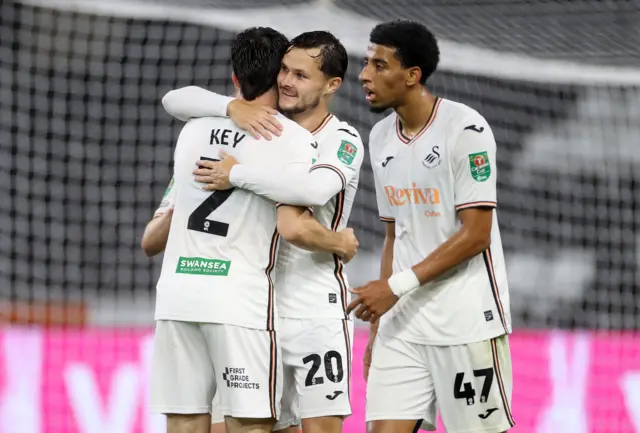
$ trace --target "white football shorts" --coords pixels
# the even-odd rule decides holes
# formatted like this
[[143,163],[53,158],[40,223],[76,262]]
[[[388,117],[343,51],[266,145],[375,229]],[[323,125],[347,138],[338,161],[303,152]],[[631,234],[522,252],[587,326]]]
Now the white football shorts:
[[511,359],[507,335],[484,341],[464,345],[448,346],[435,346],[412,343],[385,335],[378,335],[374,344],[366,394],[366,422],[378,420],[415,420],[422,423],[421,429],[435,430],[437,409],[440,413],[447,433],[466,433],[473,432],[496,433],[504,432],[515,425],[511,411],[512,377]]
[[151,410],[156,413],[173,414],[188,414],[211,413],[214,396],[218,391],[221,415],[242,418],[278,418],[280,414],[280,403],[282,391],[282,369],[280,347],[275,331],[260,330],[222,324],[185,322],[160,320],[156,323],[151,383]]
[[353,333],[353,324],[352,320],[332,319],[301,319],[279,318],[279,333],[282,350],[284,383],[282,403],[282,414],[274,430],[280,430],[292,425],[299,425],[301,419],[329,416],[347,416],[351,414],[350,395],[350,387]]

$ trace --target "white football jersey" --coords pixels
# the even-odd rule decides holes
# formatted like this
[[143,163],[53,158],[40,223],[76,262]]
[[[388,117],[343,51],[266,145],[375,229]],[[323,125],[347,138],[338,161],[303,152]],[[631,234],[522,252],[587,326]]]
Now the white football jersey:
[[278,117],[284,128],[282,135],[270,141],[256,140],[225,118],[202,118],[189,121],[181,132],[175,151],[173,184],[169,192],[173,194],[174,210],[160,277],[157,285],[156,320],[173,320],[229,324],[258,329],[273,329],[275,325],[275,297],[271,273],[275,265],[279,237],[276,230],[276,211],[274,202],[244,190],[235,188],[225,191],[207,192],[196,182],[192,173],[199,159],[217,159],[222,149],[243,164],[261,166],[288,164],[305,164],[308,168],[317,156],[314,139],[308,131],[283,116]]
[[[349,302],[348,282],[343,263],[337,256],[323,252],[309,252],[283,241],[278,255],[276,288],[278,312],[281,317],[305,319],[320,318],[337,318],[346,319],[346,307]],[[346,226],[354,200],[359,180],[359,173],[364,155],[364,147],[357,131],[348,124],[329,114],[313,133],[318,146],[319,155],[311,170],[332,170],[341,178],[343,189],[324,206],[313,208],[313,216],[327,228],[338,231]]]
[[[398,116],[394,113],[377,123],[371,131],[369,150],[374,174],[377,200],[381,221],[395,222],[395,236],[393,266],[393,273],[408,269],[420,262],[461,228],[458,211],[474,207],[496,207],[496,143],[490,127],[482,116],[470,107],[444,99],[437,98],[431,118],[423,130],[410,139],[402,134]],[[437,279],[406,295],[381,319],[380,331],[411,342],[436,345],[450,345],[465,344],[485,340],[511,332],[511,324],[507,278],[497,218],[494,209],[490,248]]]
[[163,195],[162,200],[154,213],[154,218],[163,214],[168,210],[174,205],[175,197],[175,191],[173,188],[174,180],[172,176]]

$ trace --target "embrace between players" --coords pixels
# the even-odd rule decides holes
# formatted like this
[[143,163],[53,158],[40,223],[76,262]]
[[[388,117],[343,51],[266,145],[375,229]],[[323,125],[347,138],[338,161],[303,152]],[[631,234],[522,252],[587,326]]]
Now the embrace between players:
[[423,85],[438,67],[439,51],[435,37],[424,25],[409,21],[392,21],[373,28],[360,79],[372,112],[394,111],[372,128],[368,146],[380,218],[386,225],[379,280],[350,290],[343,266],[357,253],[358,241],[347,224],[357,189],[365,149],[357,131],[328,112],[328,104],[346,76],[348,52],[331,33],[320,31],[304,33],[290,41],[272,28],[252,28],[238,34],[231,47],[235,100],[194,86],[172,91],[162,99],[166,111],[185,122],[174,153],[174,173],[161,204],[143,234],[142,247],[149,256],[165,251],[158,285],[150,409],[167,415],[168,433],[298,431],[300,424],[304,433],[341,433],[344,418],[351,414],[349,389],[353,333],[350,313],[372,324],[364,362],[367,382],[366,419],[372,433],[405,433],[434,428],[439,410],[447,432],[504,432],[514,425],[510,405],[512,385],[508,335],[511,331],[507,279],[496,213],[496,143],[487,121],[470,107],[432,95]]

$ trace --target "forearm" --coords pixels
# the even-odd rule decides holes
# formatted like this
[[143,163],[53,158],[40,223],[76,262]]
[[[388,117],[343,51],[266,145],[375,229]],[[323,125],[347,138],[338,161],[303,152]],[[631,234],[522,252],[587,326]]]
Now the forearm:
[[340,178],[334,173],[328,170],[316,170],[309,172],[309,166],[305,164],[295,164],[267,169],[259,167],[239,164],[234,166],[231,171],[229,181],[233,186],[248,190],[274,201],[291,205],[308,207],[321,206],[325,204],[343,188]]
[[432,281],[461,263],[479,254],[488,248],[488,246],[485,238],[480,237],[469,229],[463,226],[461,229],[442,244],[421,262],[412,267],[412,268],[421,286]]
[[[386,236],[383,244],[381,258],[380,275],[380,279],[383,280],[390,278],[393,272],[393,252],[395,237]],[[378,331],[379,321],[376,321],[370,325],[370,334],[369,338],[372,343],[374,341]]]
[[307,212],[298,217],[298,226],[296,235],[290,242],[299,247],[311,251],[322,251],[340,255],[344,252],[344,243],[341,235],[325,227]]
[[160,253],[165,249],[171,223],[171,219],[161,215],[151,220],[147,225],[144,232],[141,243],[141,246],[147,256],[152,257]]
[[167,113],[181,120],[186,121],[192,118],[207,117],[227,117],[227,105],[233,100],[233,98],[218,94],[196,86],[188,86],[182,88],[170,91],[163,97],[162,104]]

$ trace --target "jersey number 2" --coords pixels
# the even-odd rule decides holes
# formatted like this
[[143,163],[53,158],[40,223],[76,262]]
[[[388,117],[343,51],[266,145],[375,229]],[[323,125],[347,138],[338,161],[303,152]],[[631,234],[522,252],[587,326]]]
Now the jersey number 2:
[[[188,222],[188,229],[218,236],[225,237],[228,235],[229,224],[218,221],[207,219],[207,217],[226,201],[231,195],[234,189],[232,188],[228,190],[215,191],[208,196],[192,213],[189,217]],[[200,157],[201,160],[219,161],[220,160],[204,157]]]

